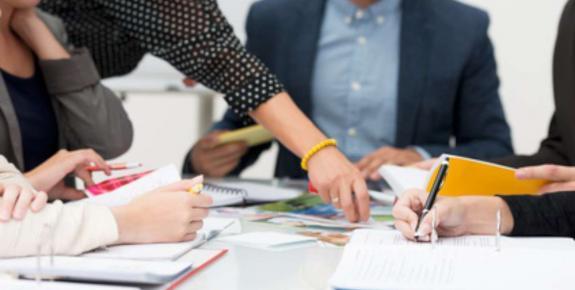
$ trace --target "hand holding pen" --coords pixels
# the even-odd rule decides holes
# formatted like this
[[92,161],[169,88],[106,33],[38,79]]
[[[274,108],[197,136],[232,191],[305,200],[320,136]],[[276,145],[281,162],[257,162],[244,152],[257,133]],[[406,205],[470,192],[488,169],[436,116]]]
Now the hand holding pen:
[[418,240],[423,235],[420,231],[421,222],[427,215],[430,212],[434,205],[438,194],[441,189],[448,172],[449,164],[449,160],[447,157],[441,164],[438,172],[424,206],[415,228],[415,239]]

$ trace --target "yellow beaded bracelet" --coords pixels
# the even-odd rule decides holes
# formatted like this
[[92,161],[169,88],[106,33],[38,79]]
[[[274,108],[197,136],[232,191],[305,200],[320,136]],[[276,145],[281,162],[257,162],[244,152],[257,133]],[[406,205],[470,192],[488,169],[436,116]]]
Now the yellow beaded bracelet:
[[327,139],[314,146],[313,148],[308,151],[302,159],[301,164],[301,168],[306,171],[308,170],[308,163],[311,158],[318,152],[327,147],[332,146],[337,146],[337,141],[334,139]]

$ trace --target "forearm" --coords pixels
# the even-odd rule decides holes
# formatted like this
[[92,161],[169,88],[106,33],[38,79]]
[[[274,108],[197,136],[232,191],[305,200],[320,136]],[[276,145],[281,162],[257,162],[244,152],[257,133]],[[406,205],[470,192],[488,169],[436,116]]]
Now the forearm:
[[52,33],[44,23],[38,17],[30,17],[30,19],[20,21],[17,31],[19,35],[31,48],[40,60],[57,60],[70,58],[70,55],[67,51],[56,39]]
[[497,220],[497,211],[499,210],[501,214],[501,234],[509,235],[513,231],[514,223],[513,216],[510,209],[507,205],[504,200],[498,197],[462,197],[460,200],[464,210],[464,216],[465,234],[479,234],[492,235],[496,232]]
[[296,155],[300,157],[304,155],[315,145],[326,139],[326,137],[303,113],[295,104],[287,93],[281,93],[266,102],[250,113],[253,118],[271,132],[279,141]]
[[42,254],[48,254],[52,247],[54,254],[67,255],[76,255],[103,246],[117,242],[119,238],[118,230],[114,216],[108,208],[84,204],[80,205],[63,205],[60,201],[49,205],[38,213],[30,213],[21,221],[13,221],[6,223],[0,223],[0,257],[4,258],[9,257],[30,256],[38,254],[38,245],[41,245]]

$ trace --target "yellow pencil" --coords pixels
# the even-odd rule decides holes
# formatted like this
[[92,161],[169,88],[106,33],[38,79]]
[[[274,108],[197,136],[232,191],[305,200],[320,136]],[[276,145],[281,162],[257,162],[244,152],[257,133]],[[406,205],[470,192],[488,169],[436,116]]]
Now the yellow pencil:
[[193,186],[193,187],[188,190],[188,192],[195,196],[200,194],[203,189],[203,185],[204,184],[200,183]]

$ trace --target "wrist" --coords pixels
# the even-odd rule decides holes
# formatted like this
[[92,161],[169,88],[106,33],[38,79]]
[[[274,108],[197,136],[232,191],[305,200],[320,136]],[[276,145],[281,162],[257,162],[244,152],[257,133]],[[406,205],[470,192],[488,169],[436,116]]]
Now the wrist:
[[500,197],[460,197],[459,199],[463,212],[463,227],[465,234],[469,235],[478,234],[494,235],[497,229],[497,212],[500,211],[501,215],[501,234],[507,235],[511,233],[513,228],[513,217],[507,204]]
[[316,156],[321,155],[321,153],[329,152],[333,150],[337,151],[337,141],[334,139],[328,139],[318,143],[307,152],[302,159],[301,163],[301,167],[302,169],[307,171],[309,168],[309,162],[313,159],[317,159]]
[[116,222],[118,230],[118,240],[115,244],[124,244],[132,242],[135,239],[131,236],[130,232],[132,220],[130,212],[131,212],[129,205],[121,206],[112,208],[111,210]]

